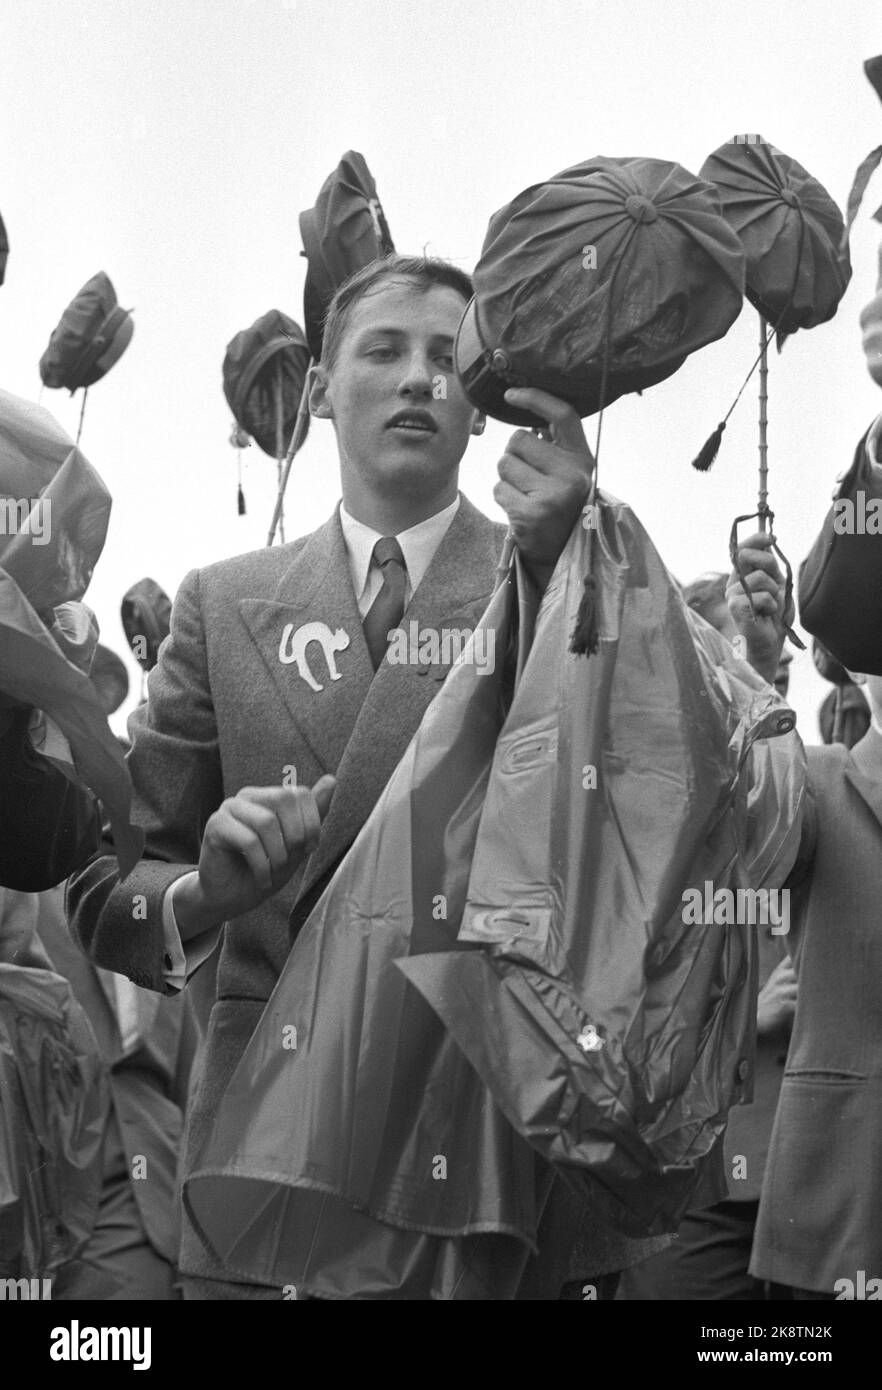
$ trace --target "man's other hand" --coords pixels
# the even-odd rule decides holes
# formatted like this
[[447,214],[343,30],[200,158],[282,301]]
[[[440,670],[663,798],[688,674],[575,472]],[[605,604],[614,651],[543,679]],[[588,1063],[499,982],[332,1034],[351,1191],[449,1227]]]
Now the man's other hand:
[[761,1036],[778,1032],[789,1033],[795,1013],[798,988],[797,977],[793,968],[791,958],[788,954],[772,972],[758,997],[757,1006],[757,1033]]
[[518,429],[512,436],[498,466],[500,480],[494,488],[494,498],[505,511],[522,557],[541,592],[545,587],[588,496],[594,464],[580,418],[570,405],[543,391],[530,388],[506,390],[505,399],[512,405],[532,412],[547,421],[551,439],[542,439],[525,429]]
[[738,549],[745,576],[745,584],[753,599],[755,618],[737,571],[733,569],[726,589],[726,600],[733,623],[745,640],[747,661],[771,684],[775,678],[786,629],[794,621],[795,611],[792,596],[785,613],[786,583],[776,558],[770,549],[775,537],[757,532],[741,543]]
[[174,908],[183,939],[252,910],[281,889],[318,843],[320,825],[328,810],[336,783],[332,776],[323,776],[312,789],[301,787],[245,787],[236,795],[226,799],[208,821],[203,836],[197,877],[187,880],[176,893]]

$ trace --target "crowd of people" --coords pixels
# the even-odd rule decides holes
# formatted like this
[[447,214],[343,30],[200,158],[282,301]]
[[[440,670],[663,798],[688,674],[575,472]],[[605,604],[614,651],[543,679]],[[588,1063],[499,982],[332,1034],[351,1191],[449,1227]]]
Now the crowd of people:
[[[16,1203],[0,1217],[0,1272],[5,1280],[52,1276],[54,1300],[426,1297],[443,1256],[421,1236],[406,1275],[379,1275],[371,1259],[383,1222],[368,1193],[337,1216],[333,1240],[324,1222],[329,1189],[314,1158],[316,1248],[298,1280],[273,1283],[250,1251],[244,1204],[212,1213],[228,1242],[207,1241],[185,1185],[201,1168],[216,1116],[260,1026],[295,1027],[271,1004],[296,940],[365,827],[449,675],[450,652],[392,662],[386,645],[395,631],[476,630],[503,574],[518,590],[522,626],[497,642],[505,708],[517,692],[531,613],[540,626],[592,494],[593,458],[576,410],[544,390],[511,388],[505,400],[547,422],[543,432],[515,431],[500,462],[495,496],[509,526],[483,517],[458,490],[459,462],[484,422],[453,374],[453,341],[474,287],[462,271],[442,261],[391,256],[356,273],[335,293],[310,391],[311,414],[334,422],[343,499],[328,522],[310,536],[213,564],[184,578],[146,695],[129,722],[132,822],[144,832],[144,853],[125,878],[97,802],[33,736],[35,712],[5,698],[0,713],[3,879],[0,895],[0,961],[68,982],[70,996],[51,1026],[57,1046],[70,1034],[81,1092],[45,1097],[47,1106],[93,1107],[76,1157],[37,1133],[40,1106],[21,1104],[18,1122],[34,1131],[27,1142],[0,1148]],[[676,1221],[620,1220],[586,1188],[537,1182],[536,1248],[483,1297],[657,1300],[839,1299],[882,1284],[882,1167],[876,1105],[882,1085],[882,931],[882,615],[873,616],[864,670],[848,670],[816,640],[813,660],[834,687],[820,711],[823,744],[804,750],[786,720],[780,726],[796,785],[794,822],[780,830],[775,885],[791,895],[784,931],[767,922],[755,926],[755,1061],[750,1092],[721,1119],[712,1152]],[[686,583],[679,604],[703,660],[728,663],[765,710],[788,713],[787,590],[767,533],[741,543],[738,569]],[[468,1241],[494,1241],[487,1268],[509,1269],[511,1234],[449,1229],[440,1215],[427,1235]],[[59,1180],[30,1186],[22,1167],[40,1146]],[[861,442],[867,475],[882,492],[878,425]],[[332,1016],[341,1001],[319,971],[312,1011]],[[274,1123],[246,1098],[239,1122],[244,1135]],[[496,1152],[494,1178],[504,1192],[519,1150]],[[377,1167],[409,1140],[386,1130]],[[604,1040],[586,1024],[578,1041],[586,1056]],[[395,1270],[395,1225],[378,1264]],[[314,1114],[297,1116],[308,1156]],[[501,565],[507,534],[517,546],[513,569]],[[351,1085],[341,1041],[339,1088]],[[419,1019],[400,1044],[419,1046]],[[307,1047],[302,1019],[290,1050]],[[340,1038],[358,1027],[341,1013]],[[726,1035],[714,1044],[728,1067]]]

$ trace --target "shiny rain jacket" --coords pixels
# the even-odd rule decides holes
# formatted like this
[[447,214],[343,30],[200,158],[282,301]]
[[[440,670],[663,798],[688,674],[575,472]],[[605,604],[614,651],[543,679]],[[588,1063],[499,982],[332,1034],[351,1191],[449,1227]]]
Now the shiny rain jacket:
[[[778,889],[796,858],[804,794],[804,760],[791,711],[715,631],[688,610],[643,528],[627,506],[605,496],[594,564],[602,641],[590,659],[569,653],[588,557],[588,534],[577,525],[536,614],[516,562],[430,709],[366,825],[301,931],[184,1191],[195,1224],[235,1278],[288,1285],[321,1298],[515,1298],[557,1184],[566,1183],[605,1220],[634,1235],[675,1228],[715,1150],[731,1106],[750,1095],[756,995],[753,925],[695,924],[683,907],[686,890]],[[491,673],[485,660],[492,631],[496,659]]]

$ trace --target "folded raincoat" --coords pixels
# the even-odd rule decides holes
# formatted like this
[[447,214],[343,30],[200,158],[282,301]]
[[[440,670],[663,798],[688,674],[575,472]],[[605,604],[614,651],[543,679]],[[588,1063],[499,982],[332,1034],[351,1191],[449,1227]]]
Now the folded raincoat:
[[46,409],[0,390],[0,501],[4,523],[0,531],[0,694],[25,708],[38,708],[56,724],[69,745],[72,758],[71,778],[101,798],[110,818],[122,877],[132,870],[143,849],[143,833],[130,819],[132,786],[124,759],[87,671],[97,637],[97,626],[81,602],[105,543],[112,498],[99,475]]
[[[595,559],[600,646],[589,660],[568,650],[588,562],[588,534],[576,526],[535,616],[511,572],[432,705],[366,825],[302,929],[185,1186],[185,1202],[203,1238],[236,1276],[328,1298],[515,1298],[558,1183],[631,1235],[675,1228],[723,1133],[729,1107],[750,1094],[756,993],[753,925],[694,924],[690,890],[771,889],[782,883],[797,853],[805,769],[792,713],[716,632],[690,611],[630,508],[603,496]],[[492,673],[473,654],[489,650],[491,632],[497,659]]]

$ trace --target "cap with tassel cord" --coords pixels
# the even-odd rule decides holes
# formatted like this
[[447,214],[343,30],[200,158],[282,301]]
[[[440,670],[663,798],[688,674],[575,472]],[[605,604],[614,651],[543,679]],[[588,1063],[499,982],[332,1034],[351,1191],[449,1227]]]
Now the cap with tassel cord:
[[[826,190],[803,166],[758,135],[745,142],[745,137],[734,137],[708,156],[699,173],[716,187],[722,200],[722,213],[742,243],[746,258],[745,296],[771,326],[769,336],[776,335],[779,352],[787,336],[801,328],[809,328],[833,318],[852,274],[846,245],[842,244],[845,225],[840,211]],[[724,427],[763,353],[756,359],[729,410],[692,462],[697,471],[707,471],[717,457]]]

